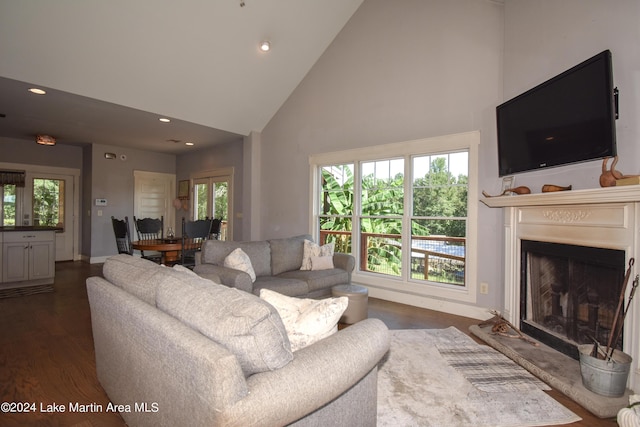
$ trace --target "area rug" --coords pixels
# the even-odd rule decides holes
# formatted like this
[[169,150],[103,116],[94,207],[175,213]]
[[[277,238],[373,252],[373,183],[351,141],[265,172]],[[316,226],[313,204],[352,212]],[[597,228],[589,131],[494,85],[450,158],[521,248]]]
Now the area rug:
[[[496,357],[482,356],[484,361],[479,364],[474,364],[473,354],[480,355],[486,352],[472,352],[475,347],[484,347],[454,327],[445,329],[423,330],[391,330],[391,347],[389,353],[380,365],[378,377],[378,426],[428,426],[521,427],[569,424],[580,420],[578,416],[547,395],[541,388],[547,388],[544,384],[531,377],[525,370],[500,354]],[[493,359],[498,361],[498,367],[482,366],[491,364]],[[464,361],[463,352],[469,353],[469,360]],[[512,385],[508,376],[514,376]],[[448,356],[443,357],[439,349]],[[446,358],[458,367],[452,366]]]
[[37,294],[44,293],[53,292],[54,290],[53,285],[37,285],[37,286],[15,287],[17,288],[0,289],[0,298],[9,298],[18,297]]

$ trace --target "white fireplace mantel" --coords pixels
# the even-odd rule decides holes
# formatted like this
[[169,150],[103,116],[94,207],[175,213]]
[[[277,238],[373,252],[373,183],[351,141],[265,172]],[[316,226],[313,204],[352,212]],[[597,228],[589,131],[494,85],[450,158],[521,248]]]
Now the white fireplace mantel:
[[[503,313],[506,319],[517,325],[520,317],[521,240],[530,240],[624,250],[626,255],[625,270],[631,257],[636,259],[627,290],[626,302],[633,278],[640,273],[640,191],[640,185],[554,192],[548,193],[492,197],[480,199],[484,204],[492,208],[504,208],[504,289],[505,295]],[[633,358],[628,387],[640,390],[640,298],[634,298],[628,315],[625,320],[623,343],[623,350]]]
[[630,185],[628,186],[612,187],[591,189],[564,191],[519,195],[484,198],[480,200],[486,205],[493,208],[498,207],[550,206],[555,205],[591,204],[608,203],[633,202],[640,202],[640,185]]

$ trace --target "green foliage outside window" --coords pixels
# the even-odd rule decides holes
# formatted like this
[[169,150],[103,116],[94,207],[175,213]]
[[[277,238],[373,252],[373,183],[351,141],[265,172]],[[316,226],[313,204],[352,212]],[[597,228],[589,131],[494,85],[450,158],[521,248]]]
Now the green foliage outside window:
[[0,187],[3,199],[2,200],[2,212],[3,226],[16,226],[16,185],[5,185]]
[[33,217],[34,225],[47,226],[63,226],[64,216],[64,181],[53,179],[33,179]]

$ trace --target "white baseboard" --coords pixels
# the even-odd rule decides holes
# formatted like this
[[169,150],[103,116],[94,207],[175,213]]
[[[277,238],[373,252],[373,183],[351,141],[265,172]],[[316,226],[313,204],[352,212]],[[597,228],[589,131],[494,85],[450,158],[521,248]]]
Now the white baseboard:
[[492,317],[487,308],[473,306],[455,302],[431,298],[425,296],[405,293],[382,288],[379,288],[369,285],[358,284],[369,289],[369,297],[377,298],[399,303],[413,306],[476,319],[481,320],[485,320]]

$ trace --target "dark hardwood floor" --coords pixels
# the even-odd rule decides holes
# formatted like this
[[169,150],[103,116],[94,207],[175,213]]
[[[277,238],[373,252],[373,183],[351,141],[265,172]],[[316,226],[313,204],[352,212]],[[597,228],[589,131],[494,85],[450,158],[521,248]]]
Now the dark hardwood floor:
[[[15,413],[0,412],[0,426],[125,426],[123,419],[116,413],[90,411],[92,404],[106,409],[109,400],[96,378],[89,309],[85,286],[86,277],[101,274],[102,264],[89,265],[81,262],[65,262],[56,264],[55,292],[12,298],[0,299],[0,320],[2,327],[0,338],[0,402],[15,402],[14,409],[19,406],[31,412]],[[370,298],[368,316],[380,318],[392,329],[445,328],[453,325],[465,333],[476,320]],[[549,394],[582,417],[583,421],[570,425],[575,426],[617,426],[614,419],[603,420],[595,417],[556,390]],[[86,406],[87,412],[70,412],[69,407],[77,404]],[[66,408],[65,412],[44,412],[61,408]]]

